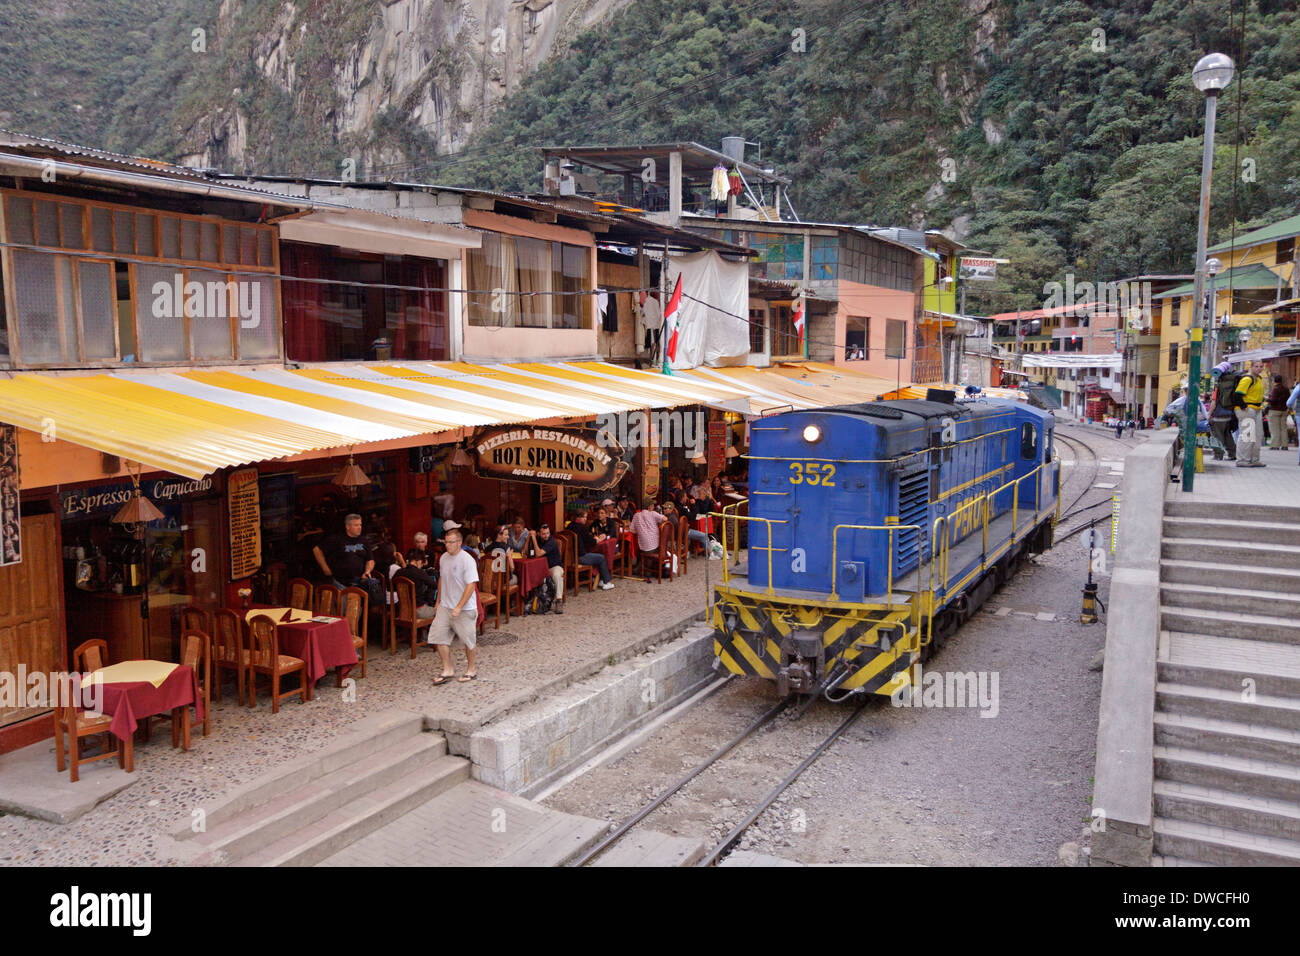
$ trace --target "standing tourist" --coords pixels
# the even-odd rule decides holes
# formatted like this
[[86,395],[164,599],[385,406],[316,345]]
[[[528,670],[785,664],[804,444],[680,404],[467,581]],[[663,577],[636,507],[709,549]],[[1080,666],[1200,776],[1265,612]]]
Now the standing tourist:
[[433,682],[435,686],[443,684],[456,675],[451,660],[451,645],[454,637],[459,637],[466,648],[467,669],[456,681],[464,683],[476,678],[477,591],[478,579],[477,562],[462,549],[462,533],[458,527],[444,531],[445,552],[439,561],[438,603],[428,639],[437,649],[442,666],[441,673]]
[[1259,459],[1262,436],[1262,422],[1261,409],[1264,403],[1264,370],[1262,362],[1254,362],[1248,372],[1239,379],[1235,392],[1237,406],[1236,413],[1239,425],[1237,467],[1265,467]]
[[321,571],[339,588],[358,587],[367,590],[372,606],[382,600],[382,590],[379,580],[372,575],[375,564],[370,545],[362,534],[362,517],[352,512],[345,517],[343,534],[337,534],[329,537],[313,548],[313,555]]
[[1287,406],[1290,391],[1285,387],[1282,375],[1275,375],[1272,388],[1267,399],[1267,412],[1270,434],[1270,450],[1289,450],[1289,436],[1286,422]]

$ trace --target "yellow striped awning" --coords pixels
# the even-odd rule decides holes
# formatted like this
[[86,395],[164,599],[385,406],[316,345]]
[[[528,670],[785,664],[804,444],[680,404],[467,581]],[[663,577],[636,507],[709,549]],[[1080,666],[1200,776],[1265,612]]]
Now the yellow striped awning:
[[400,446],[436,442],[435,436],[486,426],[544,420],[583,419],[637,409],[703,404],[754,414],[781,405],[806,408],[873,400],[881,390],[879,380],[811,362],[771,369],[739,368],[679,370],[670,376],[596,361],[486,365],[464,362],[410,362],[332,363],[299,369],[242,366],[183,370],[140,370],[89,374],[15,373],[0,380],[0,422],[9,423],[190,478],[200,478],[220,468],[332,449],[398,441]]

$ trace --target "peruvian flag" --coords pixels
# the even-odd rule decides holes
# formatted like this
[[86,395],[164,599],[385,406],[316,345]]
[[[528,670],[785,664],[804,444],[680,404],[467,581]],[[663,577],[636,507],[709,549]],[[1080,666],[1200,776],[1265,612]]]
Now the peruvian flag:
[[674,289],[664,309],[663,319],[664,327],[665,354],[663,369],[664,374],[671,374],[670,363],[676,359],[679,333],[679,314],[682,295],[681,275],[679,272]]
[[804,301],[801,297],[796,304],[792,316],[793,325],[797,332],[799,339],[800,346],[802,347],[804,340],[805,330],[804,307]]

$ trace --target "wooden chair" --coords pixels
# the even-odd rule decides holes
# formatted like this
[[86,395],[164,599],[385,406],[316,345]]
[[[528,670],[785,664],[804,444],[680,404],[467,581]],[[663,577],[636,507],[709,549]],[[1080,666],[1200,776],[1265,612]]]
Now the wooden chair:
[[246,675],[251,663],[250,653],[244,639],[244,623],[233,610],[223,608],[216,611],[214,617],[214,639],[212,657],[214,668],[213,692],[216,700],[222,700],[222,679],[224,671],[234,671],[236,676],[238,703],[244,705]]
[[185,631],[192,630],[199,631],[205,634],[211,634],[211,623],[208,611],[193,605],[188,605],[181,610],[181,630],[183,635]]
[[313,599],[313,586],[310,581],[300,577],[289,580],[288,588],[288,606],[299,610],[312,611],[314,606]]
[[[308,684],[305,662],[301,659],[279,654],[277,624],[270,616],[260,614],[253,617],[249,624],[250,643],[249,708],[256,706],[256,680],[258,673],[270,677],[273,713],[278,713],[280,700],[298,694],[302,703],[306,703]],[[295,673],[299,675],[300,681],[297,689],[280,693],[281,678]]]
[[647,568],[648,564],[653,563],[656,569],[655,573],[658,582],[662,582],[665,568],[667,568],[670,582],[673,576],[673,564],[672,559],[675,553],[675,542],[677,530],[669,520],[660,525],[658,549],[650,552],[643,551],[639,553],[643,575],[648,578],[650,574]]
[[418,617],[417,610],[415,583],[408,578],[396,577],[394,581],[397,598],[397,605],[393,615],[393,632],[392,655],[397,653],[398,632],[404,628],[410,633],[411,645],[410,655],[412,659],[416,658],[420,632],[429,628],[433,619]]
[[[181,636],[181,664],[194,668],[197,676],[199,685],[198,689],[203,701],[202,735],[206,737],[210,734],[211,715],[211,639],[207,633],[195,630],[184,630]],[[187,751],[190,746],[189,732],[190,728],[189,721],[179,725],[177,715],[173,713],[173,746],[177,744],[178,733],[183,732],[183,746]]]
[[588,580],[589,591],[595,591],[596,575],[594,567],[578,563],[578,546],[576,534],[568,530],[560,532],[564,557],[566,582],[572,581],[572,591],[576,594],[584,577]]
[[[520,588],[517,577],[514,583],[510,583],[509,561],[502,555],[500,571],[500,585],[497,593],[502,599],[506,612],[506,622],[509,623],[510,611],[510,602],[514,600],[516,609],[515,613],[519,616],[523,616],[524,610],[523,604],[524,596]],[[490,552],[487,556],[490,566],[496,555]]]
[[679,573],[683,574],[687,573],[688,567],[689,544],[690,546],[689,532],[692,526],[691,519],[683,515],[678,518],[677,536],[675,541],[676,551],[679,556]]
[[[350,587],[342,591],[342,615],[347,622],[352,635],[354,647],[357,651],[361,662],[360,677],[364,678],[366,674],[367,658],[367,642],[369,622],[369,594],[364,588]],[[342,671],[340,669],[337,684],[342,685]]]
[[337,616],[341,608],[341,598],[342,592],[338,587],[328,584],[316,585],[315,592],[315,604],[314,613],[319,616]]
[[[61,774],[70,762],[70,782],[78,782],[80,764],[116,757],[121,768],[127,772],[133,772],[133,742],[130,737],[125,741],[118,740],[110,733],[111,717],[102,713],[78,710],[76,705],[75,682],[68,675],[57,682],[54,716],[55,722],[56,766]],[[82,757],[80,741],[87,737],[101,737],[101,753],[93,757]],[[111,748],[107,745],[110,739],[115,742]],[[65,743],[67,755],[65,759]]]
[[80,674],[85,675],[100,669],[108,664],[107,643],[104,639],[92,639],[82,643],[75,648],[72,655],[73,669]]
[[[493,570],[491,558],[485,555],[478,560],[479,585],[476,592],[476,596],[483,606],[484,612],[484,631],[486,622],[486,615],[488,611],[495,609],[495,629],[499,630],[501,623],[501,613],[503,601],[500,592],[503,576],[502,572]],[[509,619],[507,607],[506,620],[508,624]]]

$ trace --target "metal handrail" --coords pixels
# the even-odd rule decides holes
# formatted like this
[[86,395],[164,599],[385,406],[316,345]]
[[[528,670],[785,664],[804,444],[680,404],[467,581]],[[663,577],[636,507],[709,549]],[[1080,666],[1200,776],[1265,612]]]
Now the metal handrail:
[[[724,583],[728,580],[727,569],[729,558],[729,552],[727,546],[726,532],[727,526],[726,522],[728,518],[727,512],[728,508],[736,508],[749,502],[747,497],[731,504],[723,506],[721,514],[722,520],[722,542],[724,549],[723,561]],[[740,549],[738,528],[736,537],[737,549],[736,556],[738,565]],[[711,512],[710,516],[718,515],[718,512]],[[739,517],[737,514],[731,517]]]
[[[758,548],[767,551],[767,557],[768,569],[766,594],[775,594],[772,584],[772,525],[790,523],[785,519],[770,519],[757,516],[744,516],[733,514],[729,519],[737,521],[760,521],[766,525],[768,534],[766,548]],[[724,585],[729,579],[725,562],[726,544],[726,526],[724,522],[723,529],[724,563]],[[719,513],[710,513],[711,516]],[[739,555],[739,544],[737,552]]]
[[[894,548],[894,532],[904,530],[916,530],[919,537],[925,530],[922,526],[914,525],[888,524],[876,526],[841,524],[834,527],[832,534],[832,589],[830,598],[833,602],[839,600],[837,585],[838,559],[838,532],[845,529],[889,532],[889,563],[887,569],[887,601],[892,599],[892,588],[895,553]],[[920,620],[920,611],[919,600],[913,600],[909,612],[914,629],[918,634],[918,647],[929,642],[932,638],[932,614],[927,619],[927,633],[925,642],[919,640]],[[931,556],[928,568],[927,585],[929,589],[933,589],[935,555],[932,536]],[[917,570],[919,591],[921,561],[918,549],[918,565]]]

